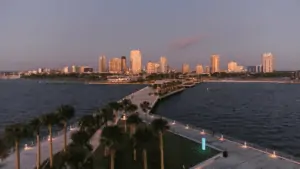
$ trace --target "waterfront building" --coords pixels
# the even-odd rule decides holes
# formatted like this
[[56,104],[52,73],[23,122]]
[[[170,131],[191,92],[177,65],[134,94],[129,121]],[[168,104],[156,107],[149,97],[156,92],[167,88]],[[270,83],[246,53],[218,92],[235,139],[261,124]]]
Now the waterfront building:
[[200,64],[199,63],[196,67],[196,74],[203,74],[204,73],[203,68],[204,67]]
[[142,69],[142,56],[140,50],[132,50],[130,53],[130,59],[131,73],[136,74],[137,74],[141,73]]
[[119,58],[112,58],[111,60],[110,58],[109,65],[109,72],[112,73],[120,73],[122,70],[121,63],[121,59]]
[[69,67],[67,66],[63,68],[62,72],[66,74],[69,73]]
[[80,66],[79,69],[79,73],[92,73],[93,72],[93,68],[92,68],[88,66]]
[[99,73],[102,73],[107,71],[106,61],[106,57],[104,55],[99,57],[98,70]]
[[189,64],[183,64],[182,67],[182,73],[189,73],[190,71],[190,69]]
[[165,56],[161,56],[160,59],[160,72],[163,73],[167,73],[167,58]]
[[80,67],[75,65],[73,65],[71,69],[72,69],[71,72],[74,73],[80,73]]
[[220,60],[219,55],[212,55],[211,58],[211,71],[209,72],[213,73],[221,71],[220,70]]
[[231,61],[228,63],[228,72],[236,72],[238,66],[237,62]]
[[127,67],[126,56],[122,56],[121,59],[121,70],[124,74],[127,70]]
[[228,70],[226,71],[231,72],[243,72],[244,70],[244,66],[238,65],[238,63],[233,61],[230,61],[228,64]]
[[257,66],[248,66],[247,68],[247,72],[252,73],[257,73]]
[[160,64],[149,61],[146,66],[146,72],[149,73],[147,74],[158,73],[159,69],[158,71],[159,67],[159,65]]
[[262,56],[262,72],[265,73],[270,73],[274,71],[274,59],[272,53],[263,53]]
[[205,67],[205,72],[206,74],[210,74],[210,67],[208,66]]

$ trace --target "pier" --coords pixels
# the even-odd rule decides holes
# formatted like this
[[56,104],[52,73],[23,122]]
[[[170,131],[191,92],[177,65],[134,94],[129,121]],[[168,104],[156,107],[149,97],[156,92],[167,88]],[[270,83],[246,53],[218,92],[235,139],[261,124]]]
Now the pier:
[[[185,90],[186,89],[181,89],[162,96],[150,94],[156,91],[150,87],[146,87],[124,98],[131,99],[132,103],[138,106],[138,112],[140,112],[140,116],[145,122],[149,122],[155,118],[162,118],[168,121],[170,126],[170,131],[185,138],[196,142],[200,144],[203,137],[206,138],[207,144],[210,147],[220,151],[221,153],[203,162],[200,161],[196,166],[192,167],[192,169],[227,169],[231,168],[238,169],[300,169],[300,163],[290,157],[291,158],[281,156],[277,151],[266,151],[266,149],[254,147],[246,143],[236,141],[224,135],[214,134],[204,129],[197,128],[187,124],[183,124],[177,121],[153,114],[149,114],[150,110],[146,113],[144,113],[139,106],[142,102],[146,101],[150,103],[151,110],[159,101],[159,100]],[[35,167],[36,157],[36,146],[26,146],[20,153],[20,157],[21,169],[32,169]],[[53,153],[55,154],[63,149],[63,134],[61,132],[53,137]],[[49,157],[49,150],[47,138],[44,138],[41,144],[41,160],[44,161]],[[15,155],[11,154],[8,158],[3,161],[3,169],[10,169],[15,168]],[[100,144],[99,140],[101,136],[101,128],[92,137],[90,142],[95,150]],[[70,127],[67,135],[69,139],[72,132],[73,131],[78,129],[75,127]],[[223,157],[223,151],[227,151],[229,157]],[[68,142],[71,142],[70,138]]]

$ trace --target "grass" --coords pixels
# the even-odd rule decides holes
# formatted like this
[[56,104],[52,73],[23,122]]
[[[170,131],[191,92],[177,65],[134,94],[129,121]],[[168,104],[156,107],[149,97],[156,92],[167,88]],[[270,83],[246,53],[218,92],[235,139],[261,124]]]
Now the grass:
[[[187,168],[193,167],[193,166],[214,156],[219,153],[217,150],[212,149],[208,147],[205,151],[202,150],[200,144],[177,135],[167,131],[164,135],[164,142],[165,164],[165,169],[182,169],[183,164]],[[133,161],[133,150],[131,142],[129,136],[125,134],[124,139],[124,144],[119,150],[116,155],[115,164],[115,169],[143,169],[143,162],[141,149],[137,151],[137,161]],[[154,139],[153,142],[147,151],[148,155],[148,169],[156,169],[160,168],[160,156],[158,143],[158,139]],[[104,148],[100,145],[98,149],[95,152],[93,156],[94,165],[94,169],[109,169],[110,156],[104,158]]]

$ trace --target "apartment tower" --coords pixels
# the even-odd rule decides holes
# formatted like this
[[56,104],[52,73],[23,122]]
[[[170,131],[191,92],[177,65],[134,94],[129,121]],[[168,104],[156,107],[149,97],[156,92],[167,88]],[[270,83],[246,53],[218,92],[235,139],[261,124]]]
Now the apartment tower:
[[160,59],[160,72],[163,73],[167,73],[167,58],[165,56],[161,56]]
[[270,73],[274,71],[274,59],[272,53],[263,53],[262,56],[262,72],[265,73]]
[[211,58],[211,72],[209,73],[213,73],[221,71],[220,70],[220,62],[219,64],[220,60],[219,55],[212,55]]
[[107,71],[106,64],[106,58],[104,55],[99,57],[98,68],[98,72],[101,73],[106,72]]
[[131,71],[133,74],[137,74],[141,73],[142,69],[142,56],[140,50],[132,50],[130,53],[130,61]]

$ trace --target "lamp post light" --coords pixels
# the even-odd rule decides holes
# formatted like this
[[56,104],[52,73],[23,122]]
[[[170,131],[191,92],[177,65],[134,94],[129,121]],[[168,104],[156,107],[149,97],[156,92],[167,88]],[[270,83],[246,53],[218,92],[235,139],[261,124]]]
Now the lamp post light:
[[124,130],[126,133],[127,129],[127,124],[126,123],[127,119],[126,114],[123,114],[121,120],[124,121]]

